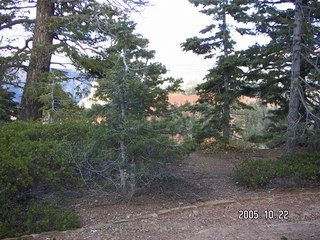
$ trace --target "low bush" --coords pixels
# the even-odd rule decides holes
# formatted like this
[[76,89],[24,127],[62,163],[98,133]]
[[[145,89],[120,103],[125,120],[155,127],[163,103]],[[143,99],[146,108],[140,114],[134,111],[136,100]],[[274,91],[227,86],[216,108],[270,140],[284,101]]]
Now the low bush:
[[272,176],[270,169],[272,169],[272,162],[270,161],[259,159],[248,159],[250,160],[245,160],[245,161],[235,168],[235,173],[234,177],[236,181],[250,187],[255,188],[263,186],[265,186],[268,182]]
[[39,203],[33,199],[29,200],[21,201],[8,208],[1,207],[2,214],[0,224],[0,238],[9,237],[17,237],[24,234],[30,234],[50,231],[55,230],[61,231],[74,228],[77,228],[81,226],[78,216],[73,212],[65,208],[58,206],[58,204],[51,200],[47,199]]
[[252,159],[246,160],[236,167],[234,171],[234,179],[238,182],[248,187],[253,188],[265,187],[275,179],[280,178],[286,178],[290,179],[296,183],[296,184],[320,182],[320,152],[312,152],[310,153],[302,153],[290,156],[281,157],[275,160],[257,159]]
[[53,230],[62,230],[71,227],[79,227],[79,222],[74,214],[59,208],[54,202],[50,203],[44,200],[47,196],[58,195],[62,193],[64,188],[77,184],[77,172],[68,156],[71,148],[76,144],[84,140],[88,133],[88,128],[86,124],[79,122],[70,122],[55,124],[43,124],[35,122],[14,122],[0,125],[0,189],[0,238],[7,237],[13,237],[25,234]]

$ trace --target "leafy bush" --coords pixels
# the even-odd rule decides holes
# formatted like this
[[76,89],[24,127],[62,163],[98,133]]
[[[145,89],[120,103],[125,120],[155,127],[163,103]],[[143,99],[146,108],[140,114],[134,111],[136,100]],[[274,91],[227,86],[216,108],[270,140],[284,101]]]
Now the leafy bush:
[[264,187],[268,184],[273,180],[279,178],[287,178],[291,179],[298,184],[304,182],[320,182],[320,152],[314,152],[312,153],[302,153],[291,156],[282,157],[275,160],[256,159],[252,159],[246,160],[235,168],[234,173],[234,179],[238,182],[252,188]]
[[[0,215],[1,229],[0,237],[11,236],[17,236],[26,233],[37,232],[79,226],[78,222],[73,214],[60,210],[52,205],[44,204],[43,200],[48,193],[56,192],[60,192],[66,187],[71,186],[77,183],[77,173],[68,156],[70,148],[87,137],[88,129],[84,123],[78,122],[70,122],[58,124],[43,124],[35,122],[14,122],[0,126],[0,162],[1,166],[0,173],[0,210],[2,214]],[[64,219],[71,219],[76,224],[62,223]]]

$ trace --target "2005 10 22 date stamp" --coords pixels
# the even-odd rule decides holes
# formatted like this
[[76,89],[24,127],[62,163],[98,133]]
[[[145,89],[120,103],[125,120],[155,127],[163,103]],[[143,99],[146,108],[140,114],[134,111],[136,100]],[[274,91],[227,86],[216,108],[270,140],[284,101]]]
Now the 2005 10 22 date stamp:
[[289,211],[287,210],[275,210],[267,209],[262,212],[260,212],[257,210],[239,210],[238,213],[238,219],[243,220],[255,220],[259,219],[272,220],[277,220],[275,219],[282,220],[288,220],[289,218]]

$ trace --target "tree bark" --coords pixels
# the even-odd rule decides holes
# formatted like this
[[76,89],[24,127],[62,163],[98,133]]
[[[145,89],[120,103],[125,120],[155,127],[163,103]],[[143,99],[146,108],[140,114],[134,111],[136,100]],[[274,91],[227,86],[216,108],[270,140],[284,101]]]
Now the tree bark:
[[42,110],[43,104],[39,100],[42,90],[43,85],[40,83],[44,81],[45,75],[49,73],[52,54],[53,33],[46,25],[49,18],[53,16],[54,12],[54,5],[51,1],[45,0],[38,0],[37,4],[36,13],[36,18],[35,29],[33,35],[33,45],[28,69],[27,73],[26,82],[23,93],[20,112],[19,117],[20,120],[39,120],[42,116]]
[[300,82],[299,78],[301,74],[301,41],[302,19],[302,0],[295,0],[295,15],[293,39],[292,65],[291,72],[291,79],[290,94],[289,107],[288,118],[287,116],[288,126],[287,131],[288,137],[286,142],[285,153],[286,155],[290,155],[294,154],[297,142],[297,126],[299,122],[299,107],[300,103],[299,96],[299,82]]
[[126,131],[125,127],[125,123],[127,116],[127,101],[126,97],[125,88],[128,80],[129,68],[127,64],[126,59],[127,50],[128,49],[124,48],[122,57],[124,68],[124,77],[123,75],[120,91],[120,132],[121,130],[120,137],[120,156],[122,161],[122,165],[119,172],[120,176],[120,189],[122,196],[129,200],[133,197],[136,189],[136,178],[134,170],[135,168],[134,162],[130,162],[130,159],[127,153],[127,146],[125,132]]
[[[223,75],[225,94],[226,96],[227,94],[227,99],[224,99],[223,103],[222,118],[222,135],[224,140],[228,142],[229,142],[231,134],[230,119],[230,101],[228,98],[229,90],[229,77],[227,72],[224,72]],[[226,14],[224,11],[223,16],[223,36],[224,56],[225,58],[228,57],[228,46],[227,25]],[[224,4],[227,4],[227,1],[225,1]]]

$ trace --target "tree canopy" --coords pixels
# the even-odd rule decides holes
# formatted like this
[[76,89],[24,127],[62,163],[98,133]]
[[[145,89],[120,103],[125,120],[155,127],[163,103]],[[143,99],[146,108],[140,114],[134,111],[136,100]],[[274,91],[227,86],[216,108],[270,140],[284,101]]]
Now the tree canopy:
[[108,26],[109,19],[125,10],[134,9],[138,6],[145,5],[146,1],[141,0],[137,1],[126,0],[122,1],[107,1],[103,3],[93,0],[80,1],[76,0],[71,1],[57,0],[48,1],[44,0],[32,0],[27,2],[16,0],[2,1],[0,7],[1,31],[7,31],[11,29],[29,32],[25,39],[25,43],[21,46],[21,39],[15,39],[9,36],[5,39],[1,39],[1,69],[3,74],[1,76],[1,84],[16,84],[17,72],[26,71],[26,80],[19,86],[24,88],[21,105],[20,118],[25,120],[30,119],[36,120],[42,117],[42,113],[41,109],[43,105],[39,99],[47,82],[47,76],[52,66],[52,56],[57,53],[62,54],[70,58],[73,63],[77,57],[94,52],[100,43],[105,42],[108,36],[99,32],[99,28]]

